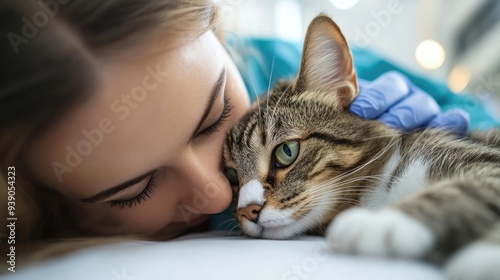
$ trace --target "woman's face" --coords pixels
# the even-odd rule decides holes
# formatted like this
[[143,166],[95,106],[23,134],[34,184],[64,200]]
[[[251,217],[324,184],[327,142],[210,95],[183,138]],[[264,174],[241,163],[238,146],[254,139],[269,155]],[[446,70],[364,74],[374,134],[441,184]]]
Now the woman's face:
[[39,181],[62,194],[75,212],[76,218],[85,229],[96,233],[115,234],[175,234],[202,222],[210,214],[221,212],[230,205],[231,195],[230,186],[222,172],[221,163],[222,147],[227,131],[245,112],[249,105],[248,95],[236,67],[212,32],[208,32],[197,39],[160,55],[130,62],[102,62],[102,82],[98,91],[88,100],[63,118],[29,147],[27,155],[28,165]]

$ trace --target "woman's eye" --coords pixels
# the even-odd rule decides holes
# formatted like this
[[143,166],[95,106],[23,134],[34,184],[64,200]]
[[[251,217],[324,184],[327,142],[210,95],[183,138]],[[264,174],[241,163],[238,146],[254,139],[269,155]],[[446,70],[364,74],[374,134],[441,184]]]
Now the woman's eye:
[[159,173],[158,169],[151,174],[151,175],[150,179],[145,187],[142,192],[133,198],[125,200],[117,200],[111,201],[110,205],[112,208],[117,205],[120,209],[127,208],[132,208],[132,207],[140,204],[147,199],[150,198],[150,195],[153,188],[156,187],[157,179]]
[[278,145],[275,151],[276,167],[280,168],[281,167],[286,167],[292,164],[296,159],[298,155],[299,151],[299,141],[295,140],[291,141],[289,141]]
[[224,171],[224,173],[227,178],[229,182],[232,186],[238,186],[239,184],[238,175],[237,171],[233,168],[226,167]]
[[213,124],[199,133],[197,133],[203,135],[207,136],[217,131],[217,130],[226,120],[230,118],[233,107],[231,103],[229,98],[225,98],[225,100],[224,107],[222,113],[217,121]]

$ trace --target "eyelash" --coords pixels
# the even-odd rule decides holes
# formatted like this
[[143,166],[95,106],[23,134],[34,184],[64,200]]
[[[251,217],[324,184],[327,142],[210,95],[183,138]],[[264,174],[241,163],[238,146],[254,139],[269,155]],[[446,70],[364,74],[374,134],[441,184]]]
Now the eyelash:
[[[151,191],[156,185],[156,179],[158,171],[154,171],[151,176],[151,177],[143,191],[135,197],[131,199],[127,200],[123,200],[111,201],[111,207],[117,206],[121,209],[126,208],[124,207],[131,208],[135,206],[139,205],[148,198],[150,198]],[[219,119],[213,124],[199,133],[204,134],[202,135],[207,136],[217,131],[220,126],[231,116],[231,112],[233,108],[229,98],[226,98],[224,106],[223,111]]]
[[205,136],[208,136],[217,131],[220,126],[231,116],[231,112],[233,108],[229,98],[225,98],[225,102],[224,106],[223,111],[220,117],[215,123],[210,126],[206,128],[197,135],[202,134]]
[[151,175],[150,179],[142,192],[133,198],[128,200],[121,200],[111,201],[111,209],[115,206],[117,206],[121,209],[126,208],[124,207],[132,208],[132,207],[140,204],[148,198],[150,198],[151,190],[156,186],[156,182],[158,170],[155,170]]

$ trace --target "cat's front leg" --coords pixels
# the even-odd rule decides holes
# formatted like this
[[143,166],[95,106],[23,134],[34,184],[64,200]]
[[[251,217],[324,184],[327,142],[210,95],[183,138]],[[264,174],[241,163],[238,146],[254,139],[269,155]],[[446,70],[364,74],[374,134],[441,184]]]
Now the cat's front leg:
[[387,208],[375,211],[356,207],[345,211],[337,216],[337,217],[330,225],[326,233],[327,242],[336,252],[342,252],[373,256],[381,256],[386,257],[391,256],[409,258],[419,258],[423,256],[433,248],[436,240],[435,235],[432,230],[423,223],[396,208]]
[[439,263],[443,261],[453,252],[485,234],[500,217],[500,180],[497,176],[485,177],[477,179],[446,181],[428,187],[418,194],[400,202],[396,205],[378,210],[371,210],[359,208],[352,208],[338,215],[327,229],[327,240],[331,247],[336,251],[378,256],[389,256],[413,258],[424,258]]

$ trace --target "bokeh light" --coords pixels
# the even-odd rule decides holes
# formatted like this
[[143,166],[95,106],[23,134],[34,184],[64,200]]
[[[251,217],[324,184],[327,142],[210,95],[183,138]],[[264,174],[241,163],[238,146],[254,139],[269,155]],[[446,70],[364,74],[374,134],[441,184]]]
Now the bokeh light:
[[442,46],[437,42],[433,40],[426,40],[421,42],[416,49],[415,53],[416,59],[420,66],[426,69],[430,70],[434,70],[440,67],[444,63],[445,57],[445,52]]
[[459,93],[464,90],[467,86],[470,80],[470,74],[466,67],[465,67],[461,65],[458,65],[453,68],[448,77],[448,81],[447,83],[450,90],[455,93]]

